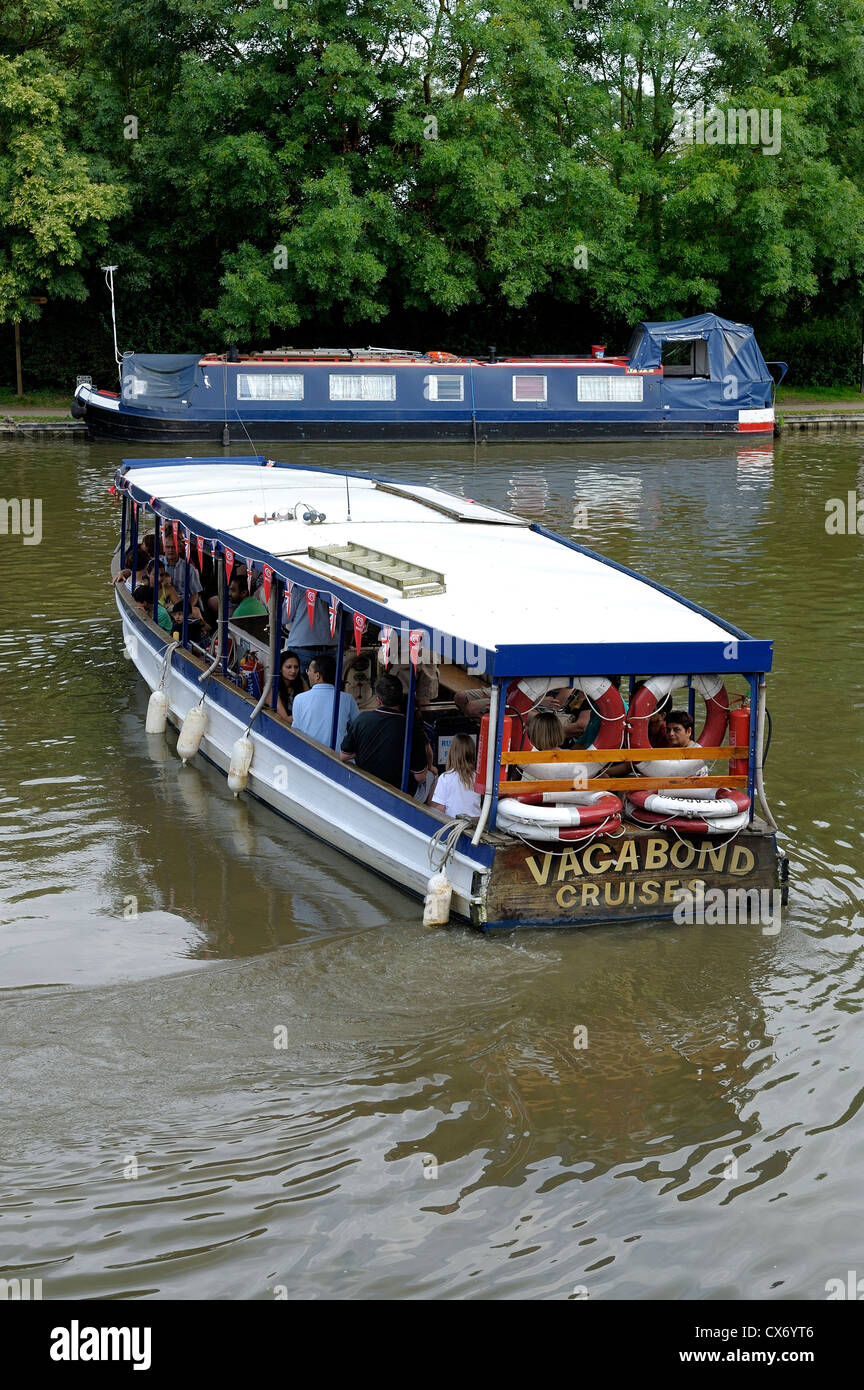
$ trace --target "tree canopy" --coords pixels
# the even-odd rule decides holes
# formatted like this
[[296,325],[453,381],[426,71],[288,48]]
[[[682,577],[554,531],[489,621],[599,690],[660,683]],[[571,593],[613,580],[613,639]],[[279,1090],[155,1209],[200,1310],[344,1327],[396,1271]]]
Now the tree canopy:
[[[461,347],[483,328],[528,351],[570,345],[580,323],[620,328],[643,317],[666,318],[711,309],[767,327],[858,313],[864,261],[864,0],[602,0],[140,0],[13,0],[0,19],[0,319],[35,316],[31,295],[48,294],[55,315],[96,288],[99,262],[117,263],[122,344],[142,350],[272,344],[336,332],[342,339],[381,330],[442,337]],[[737,113],[738,135],[716,139],[715,111]]]

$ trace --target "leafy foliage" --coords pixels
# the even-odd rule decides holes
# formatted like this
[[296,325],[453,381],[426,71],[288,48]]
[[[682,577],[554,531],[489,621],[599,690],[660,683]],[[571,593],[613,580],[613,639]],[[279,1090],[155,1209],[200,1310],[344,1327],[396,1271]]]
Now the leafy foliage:
[[[370,333],[376,323],[415,337],[446,332],[455,347],[487,331],[526,350],[573,346],[575,320],[617,331],[641,317],[670,317],[713,308],[775,331],[813,315],[846,315],[859,304],[864,260],[864,0],[589,0],[324,0],[12,0],[0,20],[0,318],[34,317],[33,293],[80,301],[94,287],[100,259],[118,263],[123,345],[164,350]],[[683,132],[682,113],[701,107],[780,113],[782,137],[774,154],[753,143],[702,143]]]

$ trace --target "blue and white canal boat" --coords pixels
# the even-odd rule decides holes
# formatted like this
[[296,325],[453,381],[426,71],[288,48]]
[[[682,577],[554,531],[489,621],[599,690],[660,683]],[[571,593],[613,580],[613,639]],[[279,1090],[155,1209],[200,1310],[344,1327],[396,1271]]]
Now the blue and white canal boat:
[[[112,565],[125,648],[151,692],[146,723],[151,737],[165,737],[166,721],[180,730],[176,749],[182,758],[204,757],[227,774],[232,792],[256,797],[281,815],[418,897],[425,897],[433,921],[451,915],[483,929],[527,924],[563,926],[673,916],[682,894],[776,889],[781,863],[762,775],[766,675],[772,648],[649,579],[520,517],[422,485],[248,458],[127,459],[114,475],[123,533]],[[374,674],[395,663],[402,673],[406,710],[401,784],[386,782],[339,756],[336,710],[326,742],[299,733],[277,709],[278,670],[297,585],[306,605],[325,604],[339,674],[361,653]],[[477,736],[477,818],[456,820],[417,799],[409,754],[415,714],[422,722],[431,761],[440,769],[454,728]],[[137,582],[146,569],[145,538],[156,573],[168,544],[188,593],[193,569],[211,594],[214,632],[208,644],[194,636],[187,602],[170,632],[159,625],[158,590],[145,599]],[[584,702],[596,722],[589,746],[564,746],[537,751],[528,737],[538,707],[565,698]],[[706,725],[690,747],[652,746],[652,719],[677,690],[676,703]],[[246,621],[229,603],[230,580],[241,566],[260,583],[259,616]],[[435,676],[420,705],[421,677]],[[125,559],[131,588],[119,579]]]
[[89,377],[81,379],[71,408],[95,436],[154,442],[215,441],[420,441],[432,439],[504,442],[553,439],[613,439],[757,435],[768,440],[773,437],[775,384],[750,326],[706,314],[682,321],[640,323],[625,354],[610,357],[602,345],[594,345],[590,356],[480,357],[373,349],[318,350],[286,349],[240,356],[124,354],[119,392],[95,387]]

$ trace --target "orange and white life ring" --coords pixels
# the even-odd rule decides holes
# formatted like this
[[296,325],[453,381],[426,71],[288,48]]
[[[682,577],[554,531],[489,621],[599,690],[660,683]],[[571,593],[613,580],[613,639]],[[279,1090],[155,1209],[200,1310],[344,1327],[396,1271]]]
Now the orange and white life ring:
[[[590,706],[601,718],[601,728],[591,749],[619,749],[622,745],[625,728],[625,710],[620,691],[605,677],[584,677],[574,681],[574,685],[586,698]],[[559,683],[547,677],[519,680],[507,690],[507,706],[520,714],[525,731],[521,747],[529,746],[526,722],[526,715],[537,707],[547,693]],[[602,764],[566,763],[568,775],[579,781],[602,775]]]
[[[635,696],[628,712],[629,748],[649,748],[648,722],[658,705],[675,690],[689,684],[687,675],[664,675],[649,678]],[[692,677],[693,688],[704,697],[706,705],[706,722],[696,742],[700,745],[710,747],[720,746],[728,722],[729,699],[722,677],[718,675],[697,675]],[[633,764],[638,775],[660,777],[690,777],[704,775],[707,770],[707,763],[696,760],[657,761]]]
[[506,829],[508,823],[533,826],[538,824],[563,828],[575,828],[581,826],[596,826],[615,816],[620,817],[623,808],[621,800],[611,793],[583,791],[563,792],[559,797],[556,793],[529,793],[501,798],[498,807],[498,825]]
[[659,792],[633,790],[628,795],[629,803],[636,808],[661,815],[717,820],[736,816],[750,809],[750,798],[746,793],[729,788],[669,788]]
[[435,350],[427,352],[426,356],[430,361],[437,362],[456,362],[460,360],[459,356],[455,354],[445,351]]

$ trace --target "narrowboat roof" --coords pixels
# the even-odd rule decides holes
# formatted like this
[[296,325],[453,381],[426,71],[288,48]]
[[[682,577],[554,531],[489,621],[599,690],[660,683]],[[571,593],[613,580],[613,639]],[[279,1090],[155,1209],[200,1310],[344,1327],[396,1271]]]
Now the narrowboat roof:
[[[425,629],[440,650],[452,639],[484,649],[486,673],[497,678],[542,675],[762,672],[771,668],[771,648],[655,582],[518,516],[417,483],[288,465],[257,458],[127,459],[116,475],[121,491],[192,532],[258,565],[271,564],[276,574],[328,594],[376,623]],[[409,596],[386,577],[390,560],[436,575],[435,591]],[[345,546],[373,551],[373,563],[355,570]],[[306,510],[325,514],[324,522],[303,521]],[[256,523],[254,518],[275,514],[279,519]],[[297,520],[282,516],[297,509]]]

